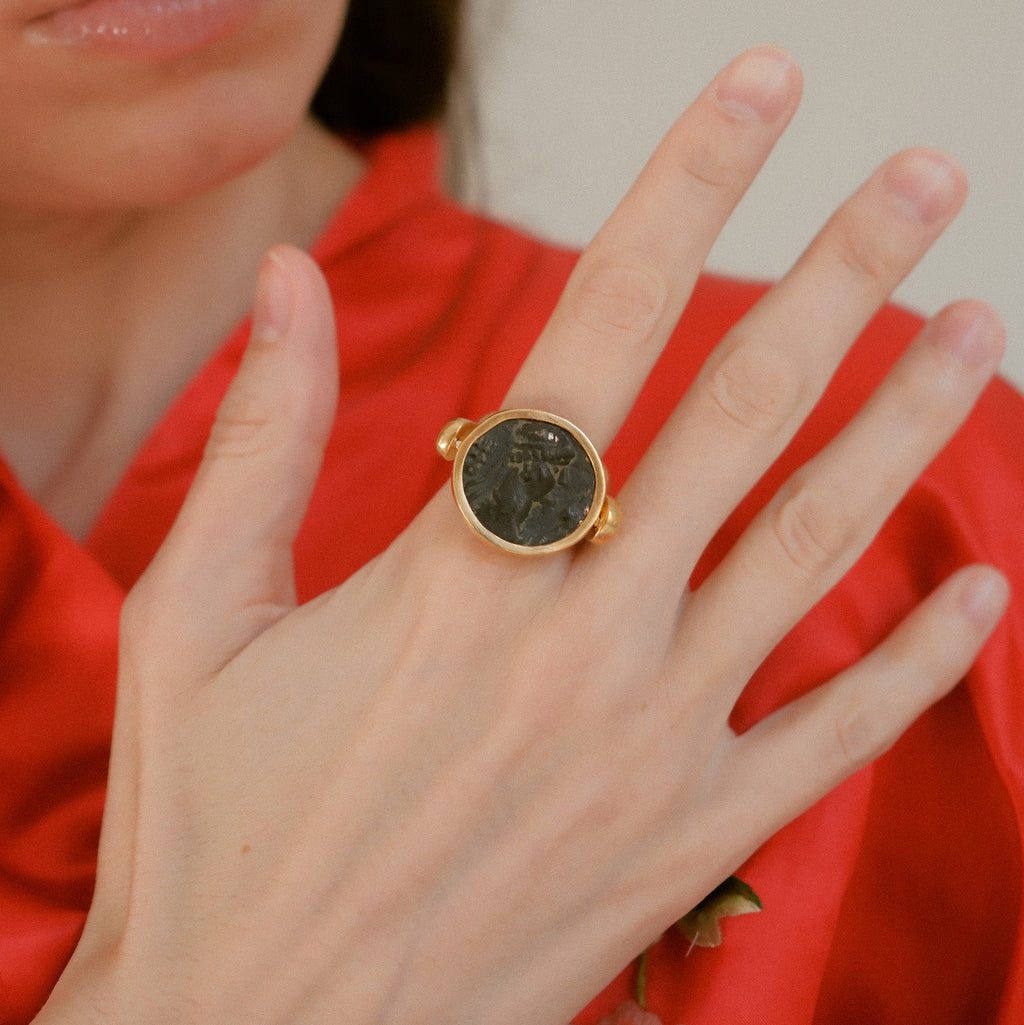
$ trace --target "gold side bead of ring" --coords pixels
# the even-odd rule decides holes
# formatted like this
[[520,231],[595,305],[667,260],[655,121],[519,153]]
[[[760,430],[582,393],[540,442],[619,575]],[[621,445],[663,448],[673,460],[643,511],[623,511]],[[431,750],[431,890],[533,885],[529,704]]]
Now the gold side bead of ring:
[[613,537],[618,530],[621,523],[621,512],[619,504],[614,497],[606,496],[600,515],[586,540],[594,544],[604,544]]
[[447,423],[440,433],[436,443],[437,453],[447,461],[454,461],[459,445],[471,432],[476,427],[476,422],[463,418],[458,418]]

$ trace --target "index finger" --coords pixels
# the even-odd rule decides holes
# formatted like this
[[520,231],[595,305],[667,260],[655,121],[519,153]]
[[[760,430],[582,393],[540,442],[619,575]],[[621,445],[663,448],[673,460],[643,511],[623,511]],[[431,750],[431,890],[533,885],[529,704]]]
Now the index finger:
[[546,409],[578,424],[601,451],[611,443],[684,309],[710,249],[733,208],[749,186],[797,107],[801,88],[801,73],[788,53],[763,46],[741,55],[722,71],[671,128],[621,203],[582,255],[555,310],[511,388],[505,406]]

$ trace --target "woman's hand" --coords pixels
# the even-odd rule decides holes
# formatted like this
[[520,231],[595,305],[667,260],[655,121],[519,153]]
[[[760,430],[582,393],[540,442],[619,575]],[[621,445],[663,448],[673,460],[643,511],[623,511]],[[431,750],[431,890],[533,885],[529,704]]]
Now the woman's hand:
[[[463,527],[447,493],[439,495],[388,550],[334,592],[296,609],[290,555],[332,416],[336,370],[329,298],[314,266],[296,250],[276,249],[260,275],[253,342],[224,404],[198,477],[176,526],[125,607],[119,704],[97,892],[81,945],[40,1021],[182,1023],[564,1023],[630,959],[741,863],[762,841],[885,747],[964,674],[1006,602],[1002,578],[981,566],[959,571],[861,662],[738,738],[727,726],[733,703],[770,649],[854,563],[904,491],[965,417],[1000,357],[1001,326],[980,303],[954,304],[929,323],[856,420],[787,484],[697,592],[686,584],[710,537],[794,435],[860,329],[957,211],[966,190],[961,172],[943,155],[914,150],[889,160],[840,209],[790,273],[726,336],[620,495],[626,523],[611,545],[525,561],[489,549]],[[601,449],[612,440],[681,313],[712,242],[796,107],[800,74],[783,54],[759,49],[726,69],[672,129],[624,201],[582,257],[553,316],[515,382],[505,405],[545,408],[577,422]]]

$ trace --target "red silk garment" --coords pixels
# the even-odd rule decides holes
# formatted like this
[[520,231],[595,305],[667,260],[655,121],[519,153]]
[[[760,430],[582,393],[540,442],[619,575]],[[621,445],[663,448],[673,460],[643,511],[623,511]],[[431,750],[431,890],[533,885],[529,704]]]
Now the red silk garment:
[[[725,922],[723,947],[687,953],[686,941],[670,936],[652,952],[648,976],[649,1005],[667,1024],[800,1025],[853,1021],[939,1025],[1024,1022],[1021,928],[1021,823],[1024,818],[1024,540],[1024,402],[1005,384],[990,387],[971,421],[923,477],[858,566],[779,647],[748,688],[734,715],[738,730],[857,659],[953,568],[975,560],[994,561],[1012,576],[1019,597],[963,686],[922,719],[894,749],[776,836],[740,872],[764,898],[765,912]],[[297,552],[300,596],[307,598],[339,582],[392,541],[447,476],[432,447],[439,427],[453,416],[479,416],[495,408],[560,292],[576,256],[465,212],[441,197],[436,184],[436,138],[418,130],[375,144],[365,178],[338,212],[316,249],[336,299],[342,371],[341,409]],[[248,329],[244,323],[188,386],[139,453],[83,547],[59,530],[5,471],[0,479],[0,1023],[22,1025],[39,1009],[77,941],[91,894],[113,704],[117,620],[121,599],[158,547],[192,480],[218,402],[238,365]],[[762,288],[706,276],[608,461],[614,480],[621,483],[716,341],[760,294]],[[849,419],[919,326],[916,318],[889,308],[874,320],[799,438],[715,540],[697,577],[707,572],[777,485]],[[577,1020],[592,1025],[629,995],[629,968]]]

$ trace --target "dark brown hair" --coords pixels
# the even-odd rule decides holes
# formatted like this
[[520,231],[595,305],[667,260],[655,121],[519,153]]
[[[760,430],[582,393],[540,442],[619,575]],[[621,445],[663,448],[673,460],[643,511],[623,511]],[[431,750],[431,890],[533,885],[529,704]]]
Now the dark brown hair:
[[313,100],[311,110],[320,121],[341,134],[365,140],[383,132],[439,118],[444,113],[449,81],[456,62],[462,0],[350,0],[345,26],[336,51]]

